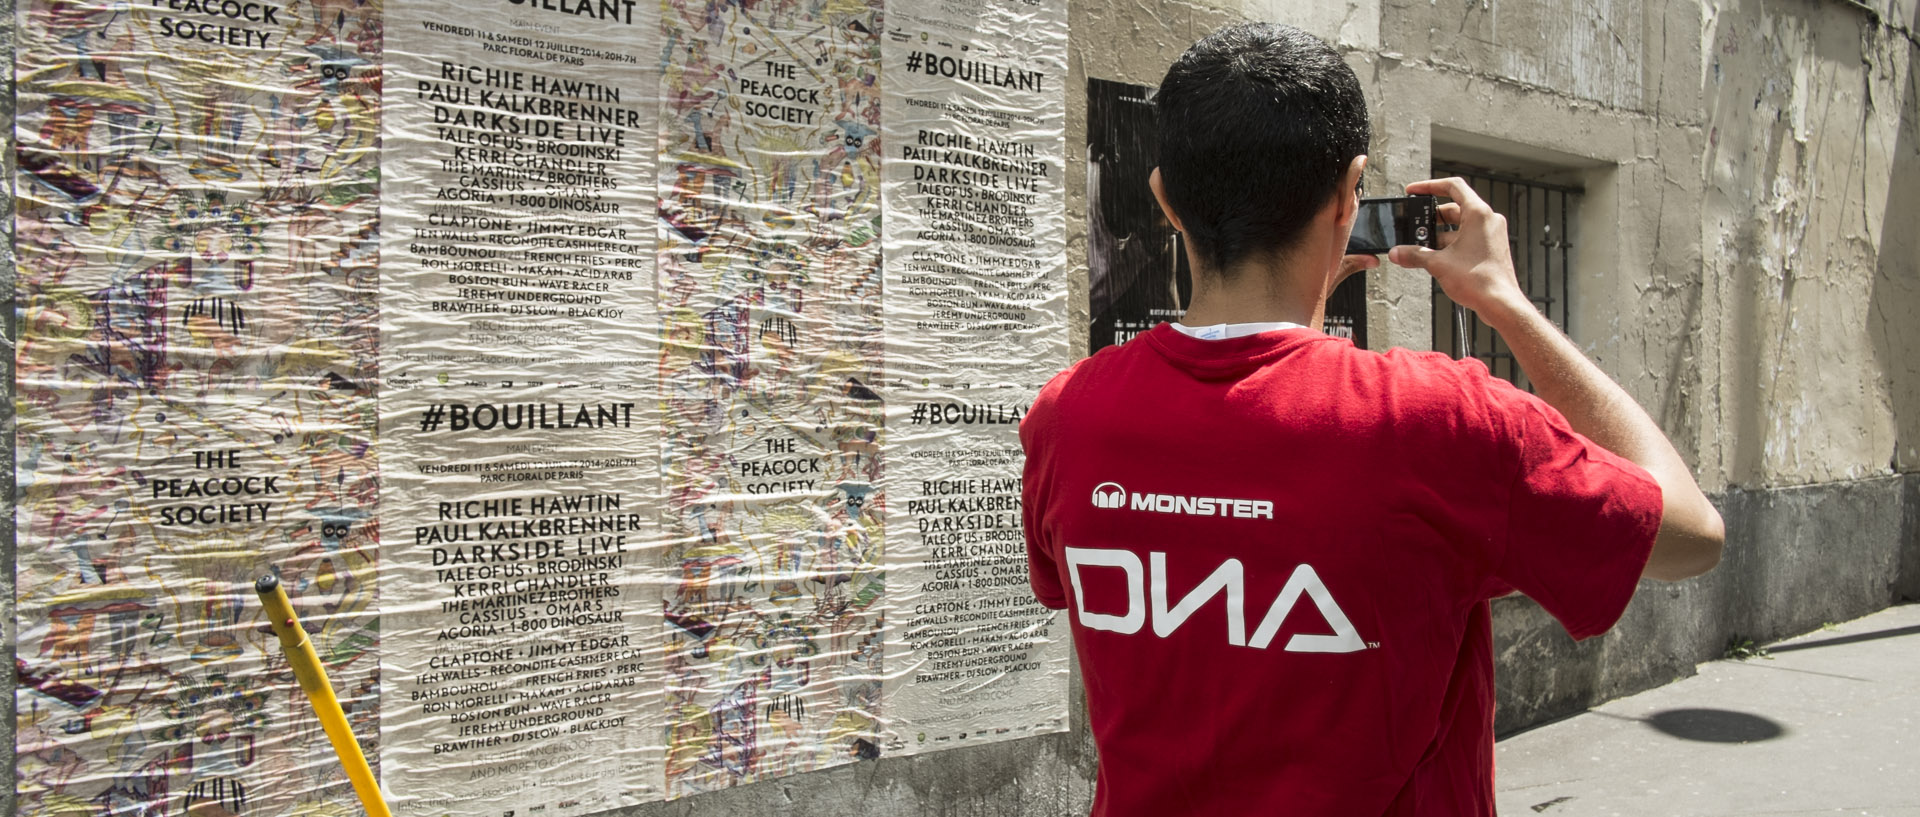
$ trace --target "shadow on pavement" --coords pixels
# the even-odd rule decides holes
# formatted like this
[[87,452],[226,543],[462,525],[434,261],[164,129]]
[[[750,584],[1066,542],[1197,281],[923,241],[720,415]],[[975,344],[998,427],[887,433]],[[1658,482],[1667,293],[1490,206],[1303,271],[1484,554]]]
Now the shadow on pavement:
[[1685,708],[1657,712],[1641,720],[1649,726],[1670,736],[1693,741],[1724,743],[1746,743],[1774,739],[1785,734],[1786,730],[1781,724],[1761,716],[1737,711],[1706,708]]
[[1769,654],[1848,644],[1880,639],[1920,634],[1920,625],[1895,628],[1795,644],[1781,645],[1770,645],[1766,648]]

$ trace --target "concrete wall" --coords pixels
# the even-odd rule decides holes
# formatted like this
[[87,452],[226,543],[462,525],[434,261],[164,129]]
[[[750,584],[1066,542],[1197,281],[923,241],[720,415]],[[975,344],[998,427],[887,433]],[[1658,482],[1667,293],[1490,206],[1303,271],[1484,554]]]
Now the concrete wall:
[[1874,98],[1876,106],[1894,105],[1895,111],[1880,116],[1897,121],[1897,132],[1889,142],[1881,129],[1871,129],[1892,168],[1880,189],[1879,247],[1867,302],[1866,324],[1874,360],[1874,371],[1881,379],[1871,391],[1883,401],[1879,409],[1892,414],[1893,465],[1904,472],[1920,468],[1920,354],[1920,322],[1913,319],[1920,314],[1920,230],[1913,229],[1920,209],[1920,102],[1920,80],[1913,71],[1920,46],[1915,43],[1916,25],[1920,25],[1920,5],[1909,1],[1904,11],[1885,17],[1890,28],[1896,27],[1906,41],[1904,59],[1899,55],[1900,43],[1887,37],[1894,61],[1904,68],[1906,81],[1883,88]]
[[[1916,4],[1741,0],[1723,3],[1396,3],[1383,10],[1374,99],[1384,171],[1392,182],[1420,176],[1437,153],[1580,183],[1585,187],[1570,334],[1660,421],[1721,507],[1729,525],[1728,559],[1714,575],[1677,585],[1648,583],[1616,632],[1577,646],[1531,602],[1515,598],[1497,606],[1501,677],[1499,729],[1510,731],[1690,673],[1693,663],[1718,656],[1731,638],[1775,639],[1915,597],[1912,472],[1920,433],[1920,227],[1913,22]],[[1393,270],[1374,280],[1374,318],[1394,343],[1419,347],[1428,336],[1419,276]]]
[[[1722,509],[1730,528],[1727,559],[1715,574],[1680,584],[1647,583],[1614,633],[1576,645],[1529,600],[1497,603],[1501,730],[1510,731],[1685,675],[1736,636],[1762,640],[1803,631],[1920,595],[1920,446],[1920,100],[1914,71],[1919,0],[1728,0],[1702,3],[1649,0],[1346,0],[1074,1],[1068,143],[1071,315],[1076,328],[1086,326],[1085,79],[1095,77],[1156,85],[1167,64],[1198,36],[1235,19],[1291,21],[1341,45],[1363,82],[1374,112],[1373,191],[1426,177],[1435,157],[1472,161],[1584,185],[1570,334],[1662,422]],[[1066,815],[1086,811],[1096,759],[1082,716],[1068,734],[863,764],[635,810],[632,815]],[[1418,271],[1387,269],[1370,274],[1368,318],[1374,346],[1430,347],[1429,281]],[[7,649],[14,647],[10,591],[1,596]],[[11,581],[12,536],[3,536],[4,575]],[[11,2],[0,29],[11,46]]]
[[1915,159],[1912,1],[1902,9],[1871,10],[1835,2],[1743,3],[1708,21],[1703,32],[1708,138],[1700,172],[1705,181],[1702,222],[1712,300],[1718,304],[1713,380],[1723,384],[1715,421],[1728,432],[1709,451],[1721,480],[1741,486],[1799,484],[1863,478],[1915,463],[1911,436],[1902,455],[1895,452],[1895,371],[1903,402],[1911,397],[1912,339],[1895,335],[1910,330],[1914,312],[1890,313],[1915,278],[1913,191],[1893,190],[1896,166],[1912,177]]

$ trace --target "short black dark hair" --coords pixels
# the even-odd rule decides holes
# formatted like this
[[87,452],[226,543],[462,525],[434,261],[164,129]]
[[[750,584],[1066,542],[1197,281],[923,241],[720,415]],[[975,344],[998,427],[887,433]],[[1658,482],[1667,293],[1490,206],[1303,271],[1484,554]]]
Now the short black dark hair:
[[1155,97],[1159,134],[1159,170],[1166,195],[1199,257],[1219,275],[1251,254],[1289,250],[1300,238],[1311,219],[1336,192],[1341,177],[1352,159],[1366,152],[1370,136],[1368,113],[1358,78],[1333,47],[1311,34],[1283,24],[1248,23],[1227,26],[1193,45],[1169,69]]

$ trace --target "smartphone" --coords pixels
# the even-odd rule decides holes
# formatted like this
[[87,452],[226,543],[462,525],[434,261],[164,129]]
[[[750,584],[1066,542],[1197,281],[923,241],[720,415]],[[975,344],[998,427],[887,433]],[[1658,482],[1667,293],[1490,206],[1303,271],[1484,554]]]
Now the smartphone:
[[1397,245],[1417,245],[1436,249],[1438,228],[1436,212],[1437,202],[1435,196],[1418,195],[1404,197],[1362,198],[1347,247],[1346,254],[1380,255]]

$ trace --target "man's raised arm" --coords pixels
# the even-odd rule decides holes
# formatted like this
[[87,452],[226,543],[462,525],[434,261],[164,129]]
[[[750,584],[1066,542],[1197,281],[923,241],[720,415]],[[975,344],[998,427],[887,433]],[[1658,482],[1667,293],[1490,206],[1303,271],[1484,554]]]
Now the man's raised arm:
[[1501,336],[1543,400],[1560,412],[1575,431],[1648,471],[1662,488],[1664,509],[1656,539],[1643,576],[1672,582],[1704,573],[1718,563],[1724,538],[1723,522],[1662,430],[1643,409],[1538,311],[1518,284],[1509,254],[1506,220],[1493,211],[1463,179],[1452,178],[1408,184],[1407,193],[1446,196],[1453,202],[1440,207],[1440,220],[1460,226],[1458,233],[1443,233],[1444,248],[1438,250],[1409,246],[1394,247],[1389,257],[1401,266],[1428,270],[1452,300],[1470,309]]

